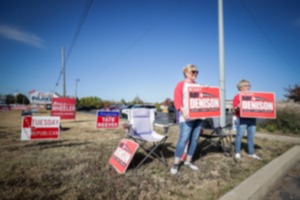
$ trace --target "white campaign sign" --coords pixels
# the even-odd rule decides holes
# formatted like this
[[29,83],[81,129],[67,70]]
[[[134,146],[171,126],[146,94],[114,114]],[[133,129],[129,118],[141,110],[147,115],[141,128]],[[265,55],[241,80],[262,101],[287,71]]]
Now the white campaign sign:
[[51,139],[58,139],[59,133],[60,121],[60,117],[46,116],[23,116],[22,119],[21,136],[21,140],[32,140]]

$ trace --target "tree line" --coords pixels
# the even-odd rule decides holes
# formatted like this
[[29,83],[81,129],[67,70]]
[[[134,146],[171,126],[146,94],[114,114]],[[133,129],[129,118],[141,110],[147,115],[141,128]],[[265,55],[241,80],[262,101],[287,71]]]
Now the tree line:
[[[88,106],[93,107],[98,109],[99,108],[108,107],[114,104],[130,105],[131,104],[142,104],[146,103],[137,96],[131,101],[127,102],[123,99],[119,102],[107,100],[104,100],[99,97],[93,96],[89,96],[91,97],[85,97],[78,99],[77,97],[77,106]],[[284,89],[286,93],[284,96],[288,99],[286,100],[291,100],[295,102],[300,103],[300,86],[299,84],[295,84],[295,85],[284,88]],[[26,105],[30,104],[30,101],[27,96],[21,93],[14,95],[10,94],[6,96],[5,103],[8,104],[22,104]],[[169,104],[172,100],[168,98],[164,101],[166,103],[164,104]]]

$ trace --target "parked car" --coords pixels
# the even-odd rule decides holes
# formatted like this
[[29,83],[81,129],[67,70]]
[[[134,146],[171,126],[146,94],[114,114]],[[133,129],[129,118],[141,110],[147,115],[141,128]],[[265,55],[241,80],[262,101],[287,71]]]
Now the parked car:
[[127,119],[128,114],[130,109],[135,105],[133,104],[134,105],[129,105],[125,106],[122,108],[120,114],[121,112],[121,117]]
[[76,111],[91,111],[92,109],[96,109],[92,106],[80,106],[76,108]]
[[121,104],[113,104],[111,105],[107,108],[111,111],[119,111],[121,114],[121,109],[125,106]]
[[52,108],[52,104],[46,104],[46,106],[45,106],[47,110],[51,110]]

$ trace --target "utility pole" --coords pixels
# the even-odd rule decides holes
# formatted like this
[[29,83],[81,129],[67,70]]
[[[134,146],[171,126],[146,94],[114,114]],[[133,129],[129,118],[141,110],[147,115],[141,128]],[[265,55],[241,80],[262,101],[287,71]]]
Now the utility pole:
[[218,19],[219,39],[219,74],[220,94],[220,98],[221,106],[220,104],[221,109],[220,126],[225,126],[226,116],[226,110],[225,105],[226,107],[225,100],[225,74],[224,55],[224,34],[223,15],[223,0],[218,0]]
[[64,47],[62,47],[62,69],[63,83],[63,97],[66,97],[66,80],[65,65],[65,56]]
[[76,84],[75,91],[75,96],[77,102],[77,91],[78,83],[80,80],[81,79],[77,79],[75,80]]

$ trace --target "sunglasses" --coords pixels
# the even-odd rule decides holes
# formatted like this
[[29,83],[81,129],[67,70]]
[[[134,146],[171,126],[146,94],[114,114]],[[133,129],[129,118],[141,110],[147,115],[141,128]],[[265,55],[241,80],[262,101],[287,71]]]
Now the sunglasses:
[[198,74],[198,71],[196,70],[192,70],[191,73],[194,74]]

